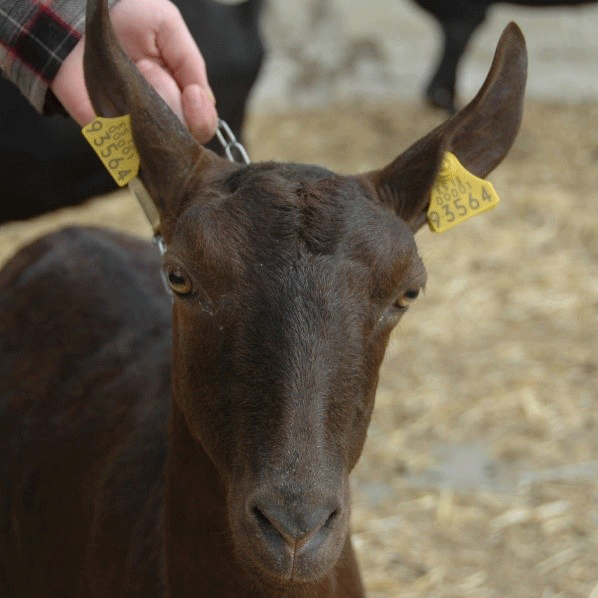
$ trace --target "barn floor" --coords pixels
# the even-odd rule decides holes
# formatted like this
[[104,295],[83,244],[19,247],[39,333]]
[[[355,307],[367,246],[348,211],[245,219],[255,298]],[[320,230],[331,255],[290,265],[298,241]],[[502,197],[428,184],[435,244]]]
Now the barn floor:
[[[598,106],[548,104],[528,101],[521,133],[507,160],[489,177],[503,200],[496,209],[438,236],[424,229],[417,238],[430,276],[427,289],[393,335],[384,364],[374,416],[364,454],[354,474],[353,535],[369,598],[557,598],[598,598],[598,370]],[[355,102],[296,112],[254,116],[248,126],[248,145],[252,159],[272,159],[319,163],[341,172],[364,171],[384,164],[439,121],[439,116],[403,101]],[[139,208],[125,192],[25,223],[0,226],[0,262],[6,259],[18,245],[48,230],[73,222],[111,226],[149,237],[149,229]]]

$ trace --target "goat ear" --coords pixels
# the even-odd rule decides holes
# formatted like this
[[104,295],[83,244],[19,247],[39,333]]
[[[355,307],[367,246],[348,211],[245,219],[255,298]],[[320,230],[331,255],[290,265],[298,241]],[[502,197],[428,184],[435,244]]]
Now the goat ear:
[[503,32],[498,44],[492,65],[485,81],[477,95],[466,107],[414,144],[385,168],[357,177],[382,202],[392,206],[396,213],[408,223],[414,232],[425,223],[431,188],[436,178],[445,150],[454,153],[465,168],[479,177],[484,177],[496,167],[506,155],[516,137],[521,121],[527,66],[527,57],[524,37],[517,25],[511,22]]
[[87,4],[87,14],[84,55],[84,70],[86,86],[94,109],[98,115],[109,117],[130,114],[134,140],[140,157],[140,176],[149,191],[162,219],[176,215],[180,210],[187,186],[201,177],[201,172],[219,158],[199,144],[169,107],[148,83],[121,47],[111,24],[106,0],[89,0]]

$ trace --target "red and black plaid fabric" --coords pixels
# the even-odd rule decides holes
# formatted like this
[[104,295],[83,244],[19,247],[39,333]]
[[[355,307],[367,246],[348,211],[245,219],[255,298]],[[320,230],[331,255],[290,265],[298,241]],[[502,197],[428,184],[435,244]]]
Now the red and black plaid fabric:
[[0,0],[0,67],[6,76],[13,81],[36,108],[41,111],[43,107],[48,86],[55,75],[64,59],[80,39],[84,28],[85,12],[85,0]]

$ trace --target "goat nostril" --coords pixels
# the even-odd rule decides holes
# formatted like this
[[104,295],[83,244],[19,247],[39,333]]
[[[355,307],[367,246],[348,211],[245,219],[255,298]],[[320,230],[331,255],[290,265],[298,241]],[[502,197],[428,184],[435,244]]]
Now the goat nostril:
[[337,516],[339,512],[338,510],[334,510],[329,516],[322,527],[329,527]]
[[266,529],[271,528],[275,531],[274,527],[270,521],[256,505],[252,509],[253,514],[259,525],[262,529]]
[[263,535],[267,538],[271,539],[275,537],[282,537],[286,543],[292,544],[297,540],[297,536],[287,529],[285,525],[281,524],[273,515],[268,516],[257,506],[253,506],[252,512]]

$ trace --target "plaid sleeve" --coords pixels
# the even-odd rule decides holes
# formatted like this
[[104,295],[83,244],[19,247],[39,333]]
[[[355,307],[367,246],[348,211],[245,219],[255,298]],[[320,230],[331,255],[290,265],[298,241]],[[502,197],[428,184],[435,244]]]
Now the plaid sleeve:
[[8,78],[14,82],[38,111],[43,110],[47,89],[63,61],[82,36],[85,23],[85,0],[0,0],[0,68]]

